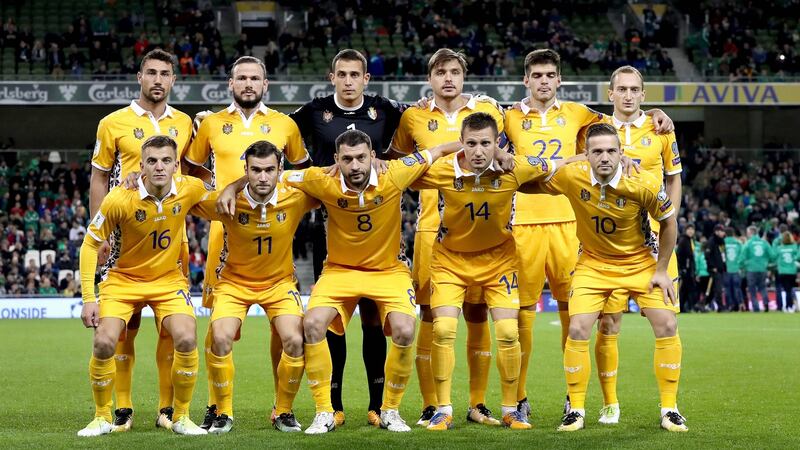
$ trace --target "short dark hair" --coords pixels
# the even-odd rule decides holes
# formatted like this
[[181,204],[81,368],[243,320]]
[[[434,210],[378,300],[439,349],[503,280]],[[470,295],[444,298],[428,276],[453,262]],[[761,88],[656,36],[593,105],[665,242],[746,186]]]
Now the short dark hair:
[[466,129],[475,130],[482,130],[490,127],[496,137],[499,133],[498,126],[496,121],[492,115],[482,112],[476,112],[478,113],[473,113],[464,118],[462,123],[461,133],[462,137]]
[[337,53],[332,60],[330,68],[330,73],[335,73],[335,67],[337,62],[341,60],[348,61],[357,61],[361,63],[363,72],[367,74],[367,68],[368,64],[366,59],[364,55],[360,52],[356,50],[352,49],[344,49]]
[[245,161],[246,165],[249,164],[249,160],[251,157],[258,158],[266,158],[274,155],[279,166],[281,165],[282,157],[282,152],[273,144],[265,140],[257,141],[248,146],[244,154]]
[[241,64],[256,64],[260,66],[263,72],[265,79],[267,75],[267,71],[265,66],[263,62],[258,58],[251,56],[242,56],[232,63],[230,70],[230,77],[233,78],[234,71],[237,66]]
[[366,144],[369,149],[372,150],[371,139],[365,132],[353,129],[355,130],[348,130],[342,133],[336,138],[335,143],[336,153],[339,153],[340,147],[343,145],[354,147],[361,144]]
[[429,59],[427,67],[427,74],[430,76],[434,69],[438,66],[452,60],[457,61],[461,67],[465,75],[467,71],[467,67],[466,58],[462,52],[457,52],[448,48],[441,48],[434,53]]
[[165,135],[155,135],[145,140],[141,148],[143,154],[146,148],[154,148],[171,147],[177,156],[177,145],[176,141],[169,136]]
[[142,71],[146,62],[150,60],[155,60],[164,62],[170,65],[174,72],[176,61],[175,57],[170,53],[161,49],[157,48],[145,54],[141,61],[139,70]]
[[586,144],[588,150],[588,142],[590,138],[598,136],[610,135],[616,137],[619,144],[619,136],[617,130],[611,124],[605,123],[596,123],[589,126],[587,130],[586,137]]
[[549,64],[553,64],[556,68],[556,73],[560,76],[560,70],[561,60],[559,54],[555,51],[551,49],[538,49],[527,54],[524,61],[524,66],[525,74],[529,76],[529,70],[532,65]]

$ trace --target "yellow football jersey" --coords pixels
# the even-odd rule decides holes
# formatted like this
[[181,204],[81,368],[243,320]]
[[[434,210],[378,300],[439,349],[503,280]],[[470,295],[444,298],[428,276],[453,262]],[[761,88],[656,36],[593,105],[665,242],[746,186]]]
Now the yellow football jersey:
[[109,272],[134,282],[147,282],[157,280],[185,280],[180,268],[176,263],[180,258],[182,238],[184,234],[185,217],[193,206],[205,198],[208,194],[202,181],[193,177],[175,176],[169,194],[162,200],[156,199],[147,192],[140,178],[138,190],[129,190],[121,186],[114,187],[103,200],[87,231],[87,236],[99,242],[106,240],[116,229],[120,232],[111,253],[114,263]]
[[294,271],[292,252],[293,238],[298,225],[306,212],[319,206],[319,202],[297,189],[279,183],[270,199],[264,203],[259,203],[250,195],[247,187],[237,196],[235,217],[217,214],[215,205],[218,193],[211,193],[208,198],[197,205],[191,210],[191,214],[200,216],[208,220],[217,220],[223,222],[225,233],[220,265],[216,270],[219,277],[251,289],[265,289],[277,282],[293,275]]
[[299,171],[284,171],[283,179],[286,184],[293,186],[320,200],[327,209],[327,245],[328,251],[327,262],[343,266],[353,267],[363,270],[384,270],[399,267],[403,264],[409,266],[401,247],[401,203],[403,192],[409,185],[428,169],[431,156],[426,150],[389,162],[386,173],[378,174],[376,168],[371,169],[368,185],[362,192],[354,192],[347,187],[342,176],[335,178],[325,173],[322,168],[314,167]]
[[96,141],[92,158],[92,167],[111,173],[109,179],[109,188],[114,187],[130,173],[140,171],[141,146],[147,139],[155,135],[168,135],[178,143],[178,158],[182,157],[189,148],[192,132],[192,119],[186,114],[167,105],[165,112],[160,118],[156,118],[149,112],[139,106],[134,99],[129,106],[115,111],[101,119],[98,126]]
[[[603,119],[603,115],[579,103],[557,101],[543,114],[535,109],[530,108],[523,99],[520,110],[513,109],[506,112],[505,121],[505,132],[516,155],[534,156],[551,160],[560,160],[574,156],[577,151],[578,136],[582,128]],[[575,220],[575,216],[567,199],[562,196],[552,196],[545,194],[529,194],[519,193],[516,198],[515,224],[536,224],[565,222]]]
[[661,181],[644,171],[631,177],[623,176],[621,166],[610,182],[603,187],[594,177],[588,162],[578,162],[560,168],[549,182],[541,184],[547,193],[565,195],[575,211],[577,222],[577,234],[582,251],[600,260],[613,264],[653,263],[658,250],[658,242],[649,225],[648,213],[657,220],[663,220],[674,214],[674,208],[664,189]]
[[[643,170],[648,172],[661,181],[665,175],[674,175],[682,172],[681,159],[674,132],[666,134],[656,134],[652,118],[642,113],[635,121],[628,123],[623,122],[612,116],[605,118],[605,122],[611,124],[617,129],[624,154],[639,164]],[[658,221],[651,219],[651,227],[656,233],[660,228]]]
[[[436,146],[459,140],[463,119],[474,112],[484,112],[492,115],[497,122],[499,132],[503,133],[504,121],[503,111],[487,101],[478,101],[475,96],[470,96],[469,100],[464,107],[452,114],[447,114],[436,106],[432,100],[428,109],[413,107],[406,109],[402,115],[397,129],[393,137],[391,146],[395,149],[406,154],[419,150],[430,149]],[[417,225],[417,231],[438,231],[440,220],[437,209],[437,200],[438,194],[434,191],[421,191]]]
[[308,160],[309,156],[296,123],[287,115],[268,108],[262,103],[257,111],[249,118],[245,118],[243,113],[233,104],[221,111],[210,115],[203,120],[189,150],[185,156],[187,161],[196,165],[202,165],[210,158],[215,188],[221,189],[242,176],[245,166],[244,153],[248,146],[255,142],[262,140],[269,141],[285,154],[288,161],[293,164],[299,164]]
[[513,198],[520,185],[527,182],[543,179],[551,173],[555,166],[548,160],[532,156],[515,155],[515,169],[507,174],[492,164],[484,174],[477,174],[462,170],[458,162],[458,157],[463,154],[463,150],[439,160],[422,176],[412,184],[412,188],[438,190],[440,222],[438,241],[448,249],[459,252],[476,252],[498,246],[512,237],[512,224]]

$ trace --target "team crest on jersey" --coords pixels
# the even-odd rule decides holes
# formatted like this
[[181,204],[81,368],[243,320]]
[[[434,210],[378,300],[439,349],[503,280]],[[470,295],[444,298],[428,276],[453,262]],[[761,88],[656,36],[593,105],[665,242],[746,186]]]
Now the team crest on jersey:
[[532,121],[529,119],[524,119],[522,122],[522,129],[525,131],[527,131],[531,129],[532,125]]
[[135,128],[134,127],[133,132],[135,138],[140,140],[143,139],[144,135],[144,132],[142,128]]
[[580,196],[581,200],[585,201],[589,201],[591,198],[590,192],[589,191],[585,189],[581,189]]
[[262,124],[260,127],[260,131],[265,135],[270,133],[271,129],[269,125],[267,124]]
[[325,110],[322,115],[322,118],[325,123],[328,123],[332,121],[333,119],[333,113],[327,110]]
[[455,178],[453,184],[454,188],[458,191],[462,191],[464,187],[464,184],[462,179],[460,178]]
[[673,142],[671,148],[672,152],[675,156],[679,156],[679,151],[677,142]]
[[347,199],[343,198],[340,198],[337,200],[337,204],[340,208],[344,208],[343,209],[348,207],[348,203]]
[[404,164],[409,167],[414,165],[417,161],[417,160],[415,157],[411,156],[406,156],[401,159]]
[[373,203],[376,205],[380,205],[383,201],[384,200],[383,196],[379,195],[373,199]]
[[651,145],[652,143],[652,141],[650,137],[646,136],[641,139],[641,145],[646,147]]
[[499,189],[501,185],[501,181],[500,178],[493,178],[490,182],[491,187],[494,189]]
[[626,198],[621,196],[616,199],[616,205],[620,208],[624,208],[627,202]]
[[238,217],[238,222],[242,225],[247,225],[249,222],[249,215],[245,213],[240,213]]
[[140,209],[137,209],[135,213],[135,217],[138,222],[144,222],[146,219],[146,213],[144,210]]
[[372,120],[376,120],[377,118],[377,112],[375,108],[374,107],[370,107],[367,112],[367,114]]
[[429,131],[434,132],[438,129],[438,121],[435,119],[431,119],[428,123],[428,127]]
[[285,212],[283,211],[279,211],[276,215],[276,220],[281,223],[285,221],[287,216]]
[[177,215],[179,214],[181,210],[181,206],[180,203],[176,203],[173,207],[172,209],[173,215]]
[[233,125],[230,123],[224,123],[222,127],[222,132],[227,135],[232,133],[233,129]]
[[169,135],[174,138],[176,138],[178,135],[178,129],[174,126],[170,126],[168,130]]
[[564,116],[563,115],[559,115],[556,119],[556,123],[561,127],[565,127],[566,125],[566,120]]

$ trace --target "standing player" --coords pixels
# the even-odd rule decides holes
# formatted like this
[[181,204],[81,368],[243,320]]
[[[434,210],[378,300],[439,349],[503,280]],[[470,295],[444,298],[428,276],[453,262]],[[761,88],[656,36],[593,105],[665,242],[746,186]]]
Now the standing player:
[[[402,115],[399,126],[392,140],[391,149],[394,153],[405,154],[459,140],[463,118],[475,112],[486,112],[496,119],[503,142],[503,115],[494,102],[478,101],[475,97],[462,94],[466,68],[466,60],[462,54],[449,49],[440,49],[432,55],[428,63],[428,78],[434,97],[427,108],[409,108]],[[416,301],[421,311],[421,321],[416,350],[416,367],[423,399],[423,410],[417,425],[427,426],[440,404],[436,397],[436,391],[431,365],[431,347],[433,340],[433,318],[430,305],[430,276],[431,250],[439,228],[438,195],[435,190],[422,190],[419,199],[419,212],[414,243],[413,275],[417,296]],[[463,307],[464,316],[467,324],[467,358],[470,371],[470,407],[467,414],[468,420],[489,425],[501,424],[484,405],[491,359],[491,345],[486,306],[482,302],[480,290],[473,289],[468,292]]]
[[[578,255],[578,244],[574,212],[565,197],[542,194],[527,194],[519,193],[515,199],[514,235],[518,250],[520,305],[519,322],[522,357],[518,397],[518,409],[529,417],[531,408],[527,398],[526,386],[528,366],[533,347],[533,326],[535,319],[536,306],[543,290],[546,278],[553,298],[557,301],[562,333],[561,339],[562,351],[568,334],[569,318],[567,301],[572,272]],[[603,119],[603,115],[579,103],[557,100],[556,95],[561,84],[560,55],[549,48],[529,52],[524,61],[525,77],[523,81],[530,95],[519,103],[519,107],[507,111],[505,117],[505,131],[515,153],[557,161],[576,156],[577,142],[585,127]],[[662,122],[661,129],[665,131],[672,127],[671,121],[658,109],[647,112],[652,114],[655,122]],[[569,399],[566,400],[565,413],[569,410]]]
[[[672,280],[666,271],[676,239],[677,227],[674,210],[661,181],[646,171],[627,178],[622,175],[620,141],[615,128],[608,124],[596,124],[589,127],[587,134],[587,161],[562,167],[549,182],[540,184],[547,193],[566,195],[577,217],[577,234],[581,244],[581,252],[574,273],[569,301],[570,327],[564,354],[564,367],[572,408],[563,418],[559,431],[575,431],[584,428],[585,398],[591,370],[589,339],[592,326],[603,311],[617,311],[612,315],[619,316],[627,305],[628,295],[634,298],[651,324],[656,338],[654,357],[654,368],[660,392],[661,408],[661,426],[670,431],[687,431],[685,420],[677,410],[677,391],[680,374],[682,347],[677,331],[677,301]],[[642,212],[647,211],[651,217],[661,222],[660,235],[650,232],[648,216]],[[624,291],[624,296],[611,295],[616,291]]]
[[228,433],[233,425],[233,408],[232,404],[234,373],[232,346],[250,306],[259,305],[265,310],[281,341],[283,350],[278,368],[278,389],[276,393],[277,418],[273,425],[281,431],[289,432],[301,430],[291,410],[292,404],[300,385],[304,367],[302,321],[303,311],[295,280],[292,253],[292,240],[298,225],[307,211],[318,206],[317,202],[300,191],[277,182],[281,172],[282,153],[268,141],[259,141],[246,148],[245,157],[247,184],[236,200],[235,215],[217,215],[214,194],[191,210],[191,214],[222,222],[225,230],[223,248],[228,250],[225,259],[217,269],[219,280],[215,288],[215,300],[210,320],[213,337],[211,351],[206,353],[206,365],[209,375],[209,389],[215,392],[217,416],[208,432],[214,434]]
[[[639,164],[641,168],[660,181],[665,179],[666,193],[676,211],[680,211],[682,196],[682,184],[680,176],[682,170],[678,147],[674,132],[658,134],[653,120],[641,111],[640,106],[646,97],[641,73],[632,66],[624,66],[614,70],[610,81],[609,98],[614,104],[613,116],[604,120],[617,128],[622,147],[623,154]],[[618,342],[621,315],[615,314],[622,311],[613,311],[605,310],[600,321],[596,335],[595,354],[600,384],[604,399],[604,405],[600,413],[599,423],[614,424],[619,423],[620,411],[617,393],[618,363],[619,359]],[[676,296],[679,291],[677,286],[679,274],[676,255],[672,254],[669,260],[668,273],[675,284]],[[614,293],[610,305],[627,304],[627,291],[621,290]],[[651,217],[649,226],[654,233],[659,234],[660,222]]]
[[[134,312],[141,309],[140,303],[148,304],[154,311],[158,330],[165,329],[173,338],[174,348],[170,373],[174,394],[172,431],[179,434],[195,435],[207,433],[189,419],[189,408],[198,372],[198,355],[196,347],[196,324],[187,279],[176,264],[181,252],[180,237],[184,234],[185,218],[189,209],[207,196],[203,183],[195,178],[174,176],[178,166],[177,143],[167,136],[156,135],[146,140],[142,146],[140,166],[143,174],[136,191],[117,186],[104,198],[87,231],[80,253],[80,267],[84,306],[81,317],[86,326],[95,328],[89,371],[95,406],[95,419],[78,432],[78,436],[96,436],[112,432],[111,418],[112,396],[116,375],[114,356],[115,345]],[[117,245],[119,252],[99,289],[99,299],[95,300],[95,273],[100,245],[116,230],[118,231]]]
[[[189,174],[200,176],[199,168],[209,160],[213,177],[213,186],[226,186],[240,177],[245,167],[244,152],[249,145],[260,140],[267,140],[283,152],[290,163],[297,165],[306,163],[309,158],[296,124],[286,115],[266,107],[261,101],[268,85],[264,64],[259,59],[244,55],[233,63],[228,84],[234,98],[233,103],[223,110],[209,115],[202,120],[190,149],[184,157]],[[213,289],[217,278],[216,269],[221,261],[223,246],[223,227],[221,222],[213,221],[209,229],[208,251],[203,288],[203,306],[213,307]],[[277,392],[277,366],[281,356],[280,340],[273,331],[270,348],[276,392]],[[217,400],[210,390],[206,417],[202,425],[207,430],[215,419]],[[213,339],[212,333],[207,333],[205,342],[206,352],[210,349]]]
[[[317,166],[329,166],[334,164],[335,140],[342,133],[350,129],[356,129],[365,132],[381,153],[389,147],[392,135],[396,129],[405,106],[383,97],[363,95],[370,78],[366,58],[356,50],[346,49],[339,52],[332,60],[329,78],[335,90],[335,94],[311,100],[289,116],[294,119],[311,150],[313,164]],[[380,426],[380,408],[384,386],[384,367],[386,355],[386,343],[375,303],[368,299],[361,299],[359,305],[362,327],[362,354],[366,370],[369,390],[368,423]],[[329,331],[327,337],[333,364],[331,394],[337,426],[344,424],[344,408],[342,400],[342,384],[347,350],[345,337]],[[315,280],[319,278],[326,255],[325,228],[322,209],[312,212],[312,238],[314,273]]]
[[511,225],[514,193],[521,184],[544,178],[556,168],[538,157],[516,156],[514,171],[503,175],[493,160],[500,140],[496,119],[488,113],[474,113],[463,119],[461,135],[463,150],[434,164],[429,171],[414,183],[413,187],[438,190],[441,221],[437,238],[433,246],[431,268],[431,308],[434,319],[433,336],[432,367],[439,409],[426,428],[430,430],[446,430],[452,427],[451,383],[455,360],[454,346],[458,317],[469,288],[481,290],[494,320],[498,352],[497,361],[502,386],[502,415],[504,424],[515,429],[531,429],[524,414],[517,410],[517,387],[520,365],[520,350],[517,319],[519,306],[516,250]]
[[[96,214],[103,199],[109,191],[131,173],[139,170],[142,142],[152,136],[166,134],[177,142],[179,159],[189,147],[192,130],[192,122],[189,116],[169,106],[167,100],[176,78],[174,71],[175,56],[161,50],[153,50],[143,57],[137,78],[141,87],[139,99],[103,118],[98,125],[97,139],[92,158],[92,171],[90,189],[90,213]],[[114,411],[115,417],[115,431],[128,431],[132,425],[133,409],[131,389],[135,353],[134,340],[138,332],[141,318],[141,309],[146,304],[140,303],[134,312],[115,350],[116,372],[115,391],[118,409]],[[170,373],[173,343],[171,336],[161,333],[159,337],[156,351],[159,385],[159,411],[156,426],[169,429],[171,425],[173,392]],[[115,232],[110,235],[109,242],[101,244],[98,261],[102,264],[101,274],[104,278],[109,268],[114,266],[120,250],[119,235]],[[188,245],[181,254],[181,264],[185,274],[188,269]]]

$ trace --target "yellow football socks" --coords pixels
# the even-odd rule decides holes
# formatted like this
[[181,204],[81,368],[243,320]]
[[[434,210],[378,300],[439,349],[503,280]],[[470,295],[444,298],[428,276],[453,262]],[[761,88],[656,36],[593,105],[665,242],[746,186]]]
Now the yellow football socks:
[[225,414],[229,416],[233,416],[232,403],[233,387],[234,383],[235,369],[232,352],[222,356],[218,356],[211,352],[207,352],[205,356],[206,364],[208,375],[209,388],[214,394],[217,414]]
[[585,409],[585,401],[587,388],[591,372],[591,362],[589,352],[589,340],[574,340],[568,337],[566,343],[564,353],[564,369],[567,382],[571,405],[572,409]]
[[156,362],[158,373],[159,395],[159,410],[167,407],[171,407],[173,403],[173,391],[171,371],[172,371],[174,344],[171,335],[166,334],[158,337],[156,352]]
[[197,378],[199,360],[197,348],[189,352],[184,352],[174,351],[172,371],[172,382],[174,390],[174,406],[173,421],[177,421],[183,416],[189,414],[189,408]]
[[457,330],[458,319],[453,317],[439,317],[434,319],[433,328],[433,339],[431,364],[436,388],[437,399],[439,405],[451,405],[451,393],[452,375],[455,364],[455,358],[454,347]]
[[114,358],[116,367],[115,389],[117,408],[132,408],[132,374],[135,363],[135,352],[134,341],[135,333],[128,332],[125,340],[118,341],[116,345]]
[[671,409],[677,407],[677,393],[681,370],[682,346],[680,338],[677,334],[676,336],[656,339],[654,357],[654,365],[655,373],[659,388],[660,394],[661,407]]
[[293,402],[299,390],[305,366],[305,357],[301,355],[295,358],[283,352],[282,353],[277,367],[276,414],[289,413],[292,409]]
[[308,381],[316,407],[316,412],[333,412],[330,393],[332,370],[332,364],[329,347],[326,338],[315,344],[305,344],[304,349],[306,357],[306,373]]
[[106,359],[98,359],[94,356],[91,356],[89,364],[89,373],[91,386],[96,409],[95,416],[104,418],[109,422],[113,422],[112,413],[112,397],[115,381],[115,374],[116,370],[114,357]]
[[401,346],[392,341],[390,342],[384,367],[385,381],[383,399],[381,410],[398,410],[412,371],[412,362],[414,350],[413,345]]
[[419,324],[419,330],[416,345],[416,356],[415,361],[419,384],[423,400],[423,406],[438,406],[438,402],[436,396],[436,391],[431,364],[431,352],[433,336],[433,323],[422,321]]
[[598,331],[596,334],[595,351],[595,357],[598,373],[600,385],[603,395],[604,401],[604,405],[609,405],[618,403],[617,392],[617,375],[619,358],[618,343],[618,335],[606,335]]
[[467,321],[467,361],[469,370],[470,406],[474,407],[478,404],[485,404],[485,398],[488,385],[489,372],[491,365],[491,339],[489,325],[488,321],[476,323]]
[[527,398],[526,385],[529,362],[532,355],[533,345],[533,330],[536,314],[535,310],[520,309],[518,322],[519,332],[519,340],[521,355],[520,371],[517,392],[517,401]]
[[500,374],[501,388],[502,406],[507,407],[515,407],[517,403],[518,384],[519,378],[521,353],[519,341],[518,326],[518,321],[515,319],[503,319],[495,321],[495,334],[498,348],[497,357],[497,366]]
[[568,310],[558,310],[559,318],[561,325],[561,344],[562,352],[564,351],[567,339],[569,334],[569,330],[570,318]]

